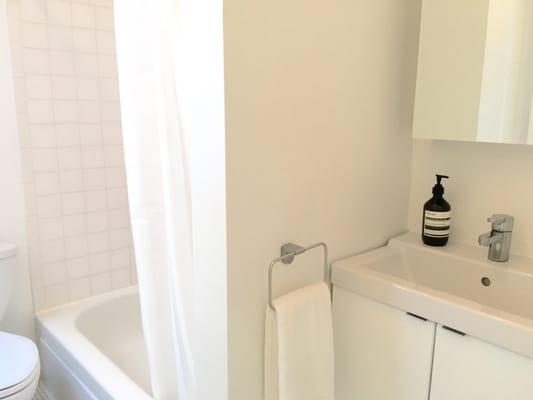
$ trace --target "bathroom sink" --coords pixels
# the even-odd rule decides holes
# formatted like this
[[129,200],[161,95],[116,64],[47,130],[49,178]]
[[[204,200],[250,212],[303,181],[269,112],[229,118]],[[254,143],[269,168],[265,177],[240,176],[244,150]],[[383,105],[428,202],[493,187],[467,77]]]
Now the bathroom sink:
[[418,234],[408,233],[389,240],[387,246],[333,263],[332,280],[335,286],[351,290],[361,295],[428,319],[526,356],[533,357],[533,259],[515,256],[507,263],[496,263],[487,260],[487,250],[483,248],[452,243],[442,248],[424,246]]

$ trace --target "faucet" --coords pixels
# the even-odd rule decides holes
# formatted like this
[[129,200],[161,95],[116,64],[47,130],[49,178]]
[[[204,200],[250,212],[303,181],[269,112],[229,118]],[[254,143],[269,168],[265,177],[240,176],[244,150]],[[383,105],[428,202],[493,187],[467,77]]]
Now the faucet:
[[489,247],[488,258],[489,260],[499,262],[505,262],[509,260],[511,241],[513,225],[514,225],[514,217],[509,215],[501,214],[496,214],[486,220],[492,224],[490,232],[483,234],[479,236],[479,244],[482,246]]

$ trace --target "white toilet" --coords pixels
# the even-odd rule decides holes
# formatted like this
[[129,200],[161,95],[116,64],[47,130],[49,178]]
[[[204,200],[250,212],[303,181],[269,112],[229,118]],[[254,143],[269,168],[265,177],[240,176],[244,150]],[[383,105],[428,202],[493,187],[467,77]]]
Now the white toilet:
[[[39,380],[40,366],[38,351],[36,345],[30,340],[24,337],[0,331],[0,400],[32,400]],[[5,243],[0,243],[0,321],[2,321],[12,290],[14,283],[13,277],[15,272],[16,264],[16,246]]]

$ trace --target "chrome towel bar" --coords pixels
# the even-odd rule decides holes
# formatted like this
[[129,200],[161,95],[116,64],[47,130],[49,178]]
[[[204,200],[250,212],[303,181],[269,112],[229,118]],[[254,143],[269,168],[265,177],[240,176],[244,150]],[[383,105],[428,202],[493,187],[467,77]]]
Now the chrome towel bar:
[[281,255],[278,257],[272,260],[269,266],[268,277],[268,303],[271,309],[275,312],[275,308],[272,301],[272,274],[274,266],[278,263],[281,262],[285,264],[291,264],[293,261],[295,256],[302,254],[312,249],[319,247],[323,247],[324,259],[324,281],[328,284],[328,250],[327,245],[323,242],[318,242],[307,247],[303,247],[292,243],[287,243],[281,246]]

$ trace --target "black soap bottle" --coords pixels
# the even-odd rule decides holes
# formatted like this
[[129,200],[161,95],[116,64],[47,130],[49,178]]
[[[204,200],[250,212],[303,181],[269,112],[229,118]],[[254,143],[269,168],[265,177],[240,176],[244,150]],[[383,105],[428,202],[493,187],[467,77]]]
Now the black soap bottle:
[[448,241],[450,232],[451,212],[451,205],[443,198],[444,188],[441,183],[442,178],[449,178],[448,176],[436,174],[437,183],[433,188],[433,197],[424,204],[423,213],[422,240],[426,245],[435,246],[445,246]]

